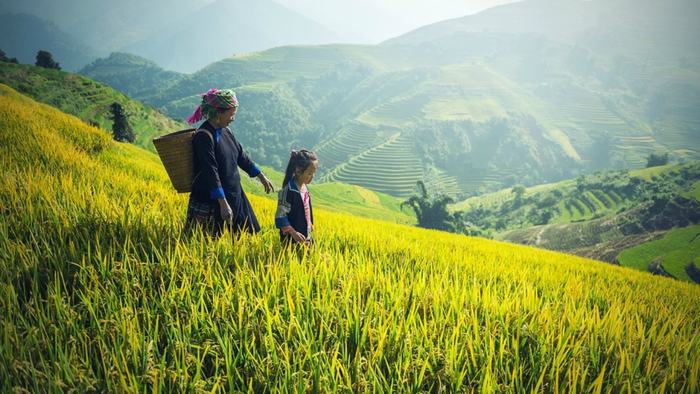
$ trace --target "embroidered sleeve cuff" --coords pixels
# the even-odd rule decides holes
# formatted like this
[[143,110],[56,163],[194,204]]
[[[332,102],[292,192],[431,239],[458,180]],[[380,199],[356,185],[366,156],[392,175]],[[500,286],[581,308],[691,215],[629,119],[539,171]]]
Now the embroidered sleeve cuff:
[[287,217],[285,216],[281,216],[283,217],[276,217],[275,220],[275,226],[278,228],[282,229],[286,227],[291,227],[291,226]]
[[255,177],[259,175],[262,172],[256,164],[253,164],[253,166],[251,172],[249,172],[249,176],[251,177]]
[[210,193],[210,198],[213,199],[223,198],[225,197],[224,192],[222,187],[217,187],[219,188],[212,189]]

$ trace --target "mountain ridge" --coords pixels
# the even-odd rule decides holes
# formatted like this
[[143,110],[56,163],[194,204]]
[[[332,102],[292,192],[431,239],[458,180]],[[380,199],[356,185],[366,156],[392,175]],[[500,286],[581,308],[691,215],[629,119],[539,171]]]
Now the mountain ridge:
[[51,22],[29,14],[8,14],[0,14],[0,49],[4,50],[8,56],[17,58],[20,63],[34,64],[38,50],[45,50],[50,52],[63,69],[75,72],[97,56],[97,51],[91,48],[78,39]]

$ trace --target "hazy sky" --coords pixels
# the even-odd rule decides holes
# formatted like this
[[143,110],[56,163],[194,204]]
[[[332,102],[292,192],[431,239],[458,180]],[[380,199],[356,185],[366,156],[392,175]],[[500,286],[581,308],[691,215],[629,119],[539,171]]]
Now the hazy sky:
[[339,34],[349,41],[367,43],[376,43],[428,24],[442,20],[455,18],[478,12],[487,8],[503,4],[515,2],[517,0],[274,0],[279,3],[297,11],[325,25]]
[[[513,2],[518,0],[268,0],[276,2],[322,24],[338,34],[344,42],[361,43],[377,43],[434,22],[465,16],[495,6]],[[0,0],[0,12],[27,12],[53,21],[63,28],[67,28],[85,16],[97,12],[102,8],[112,11],[114,7],[107,7],[103,4],[111,0]],[[156,20],[171,17],[180,8],[187,9],[200,7],[217,0],[173,0],[171,9],[162,9],[162,14],[151,16]],[[153,8],[150,3],[137,0],[122,0],[120,9],[124,12],[138,12],[145,9],[150,12]],[[251,2],[259,0],[222,0],[226,1]],[[154,4],[165,2],[160,0]]]

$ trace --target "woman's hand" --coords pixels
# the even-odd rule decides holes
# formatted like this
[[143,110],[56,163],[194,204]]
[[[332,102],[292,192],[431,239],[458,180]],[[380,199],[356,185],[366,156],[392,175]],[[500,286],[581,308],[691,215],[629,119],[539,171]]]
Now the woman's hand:
[[293,231],[292,230],[291,235],[294,241],[301,244],[305,244],[307,241],[307,240],[304,236],[304,235],[299,232],[295,231]]
[[222,218],[224,222],[231,224],[233,220],[233,212],[225,198],[220,198],[218,200],[220,208],[220,213]]
[[260,182],[264,187],[266,193],[274,192],[274,187],[270,180],[267,178],[265,174],[261,172],[261,173],[257,175],[257,177]]

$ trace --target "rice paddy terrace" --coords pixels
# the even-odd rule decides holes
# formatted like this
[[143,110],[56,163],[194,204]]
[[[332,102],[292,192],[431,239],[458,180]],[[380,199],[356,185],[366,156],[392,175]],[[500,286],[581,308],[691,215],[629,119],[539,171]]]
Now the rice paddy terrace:
[[[499,77],[482,64],[449,67],[417,73],[411,89],[404,89],[401,96],[390,101],[380,103],[358,115],[355,120],[342,127],[336,135],[319,144],[316,148],[326,169],[320,181],[337,181],[359,185],[400,197],[406,197],[414,192],[416,181],[422,180],[432,193],[442,193],[455,197],[466,191],[493,188],[501,182],[507,170],[502,171],[482,168],[439,168],[427,164],[417,151],[418,140],[415,132],[424,121],[464,121],[485,122],[490,119],[506,116],[506,107],[516,107],[524,92],[514,93],[511,83]],[[406,79],[404,71],[389,74],[381,83],[385,84],[393,78]],[[464,96],[472,97],[465,101]]]
[[408,136],[400,132],[391,136],[383,143],[366,150],[334,168],[324,176],[321,180],[336,181],[364,186],[370,189],[401,197],[410,196],[415,190],[416,182],[423,179],[423,169],[413,149],[414,141]]
[[334,136],[315,147],[315,151],[319,156],[324,168],[333,168],[345,162],[351,158],[358,155],[364,151],[382,143],[390,136],[396,133],[397,129],[384,128],[361,122],[352,122],[341,129]]
[[[527,188],[523,196],[526,197],[556,193],[558,201],[555,206],[557,212],[550,223],[565,223],[588,220],[614,213],[632,207],[637,199],[633,188],[616,188],[612,186],[587,186],[583,191],[576,191],[576,180],[566,180],[560,182],[535,186]],[[515,193],[509,188],[463,200],[452,205],[451,209],[455,211],[467,211],[480,206],[490,208],[501,206],[514,199]],[[672,169],[672,164],[662,167],[630,171],[629,176],[650,179]]]
[[[561,182],[536,186],[517,193],[512,189],[506,189],[465,200],[451,206],[452,210],[463,211],[469,221],[482,228],[489,229],[496,238],[590,257],[645,270],[652,266],[658,267],[678,279],[700,282],[695,270],[698,258],[695,230],[679,230],[698,223],[697,207],[700,173],[700,162],[693,161],[683,164],[673,164],[631,171],[612,171],[593,174]],[[631,260],[620,253],[631,248],[638,250]],[[541,219],[543,213],[547,215],[547,220]]]

